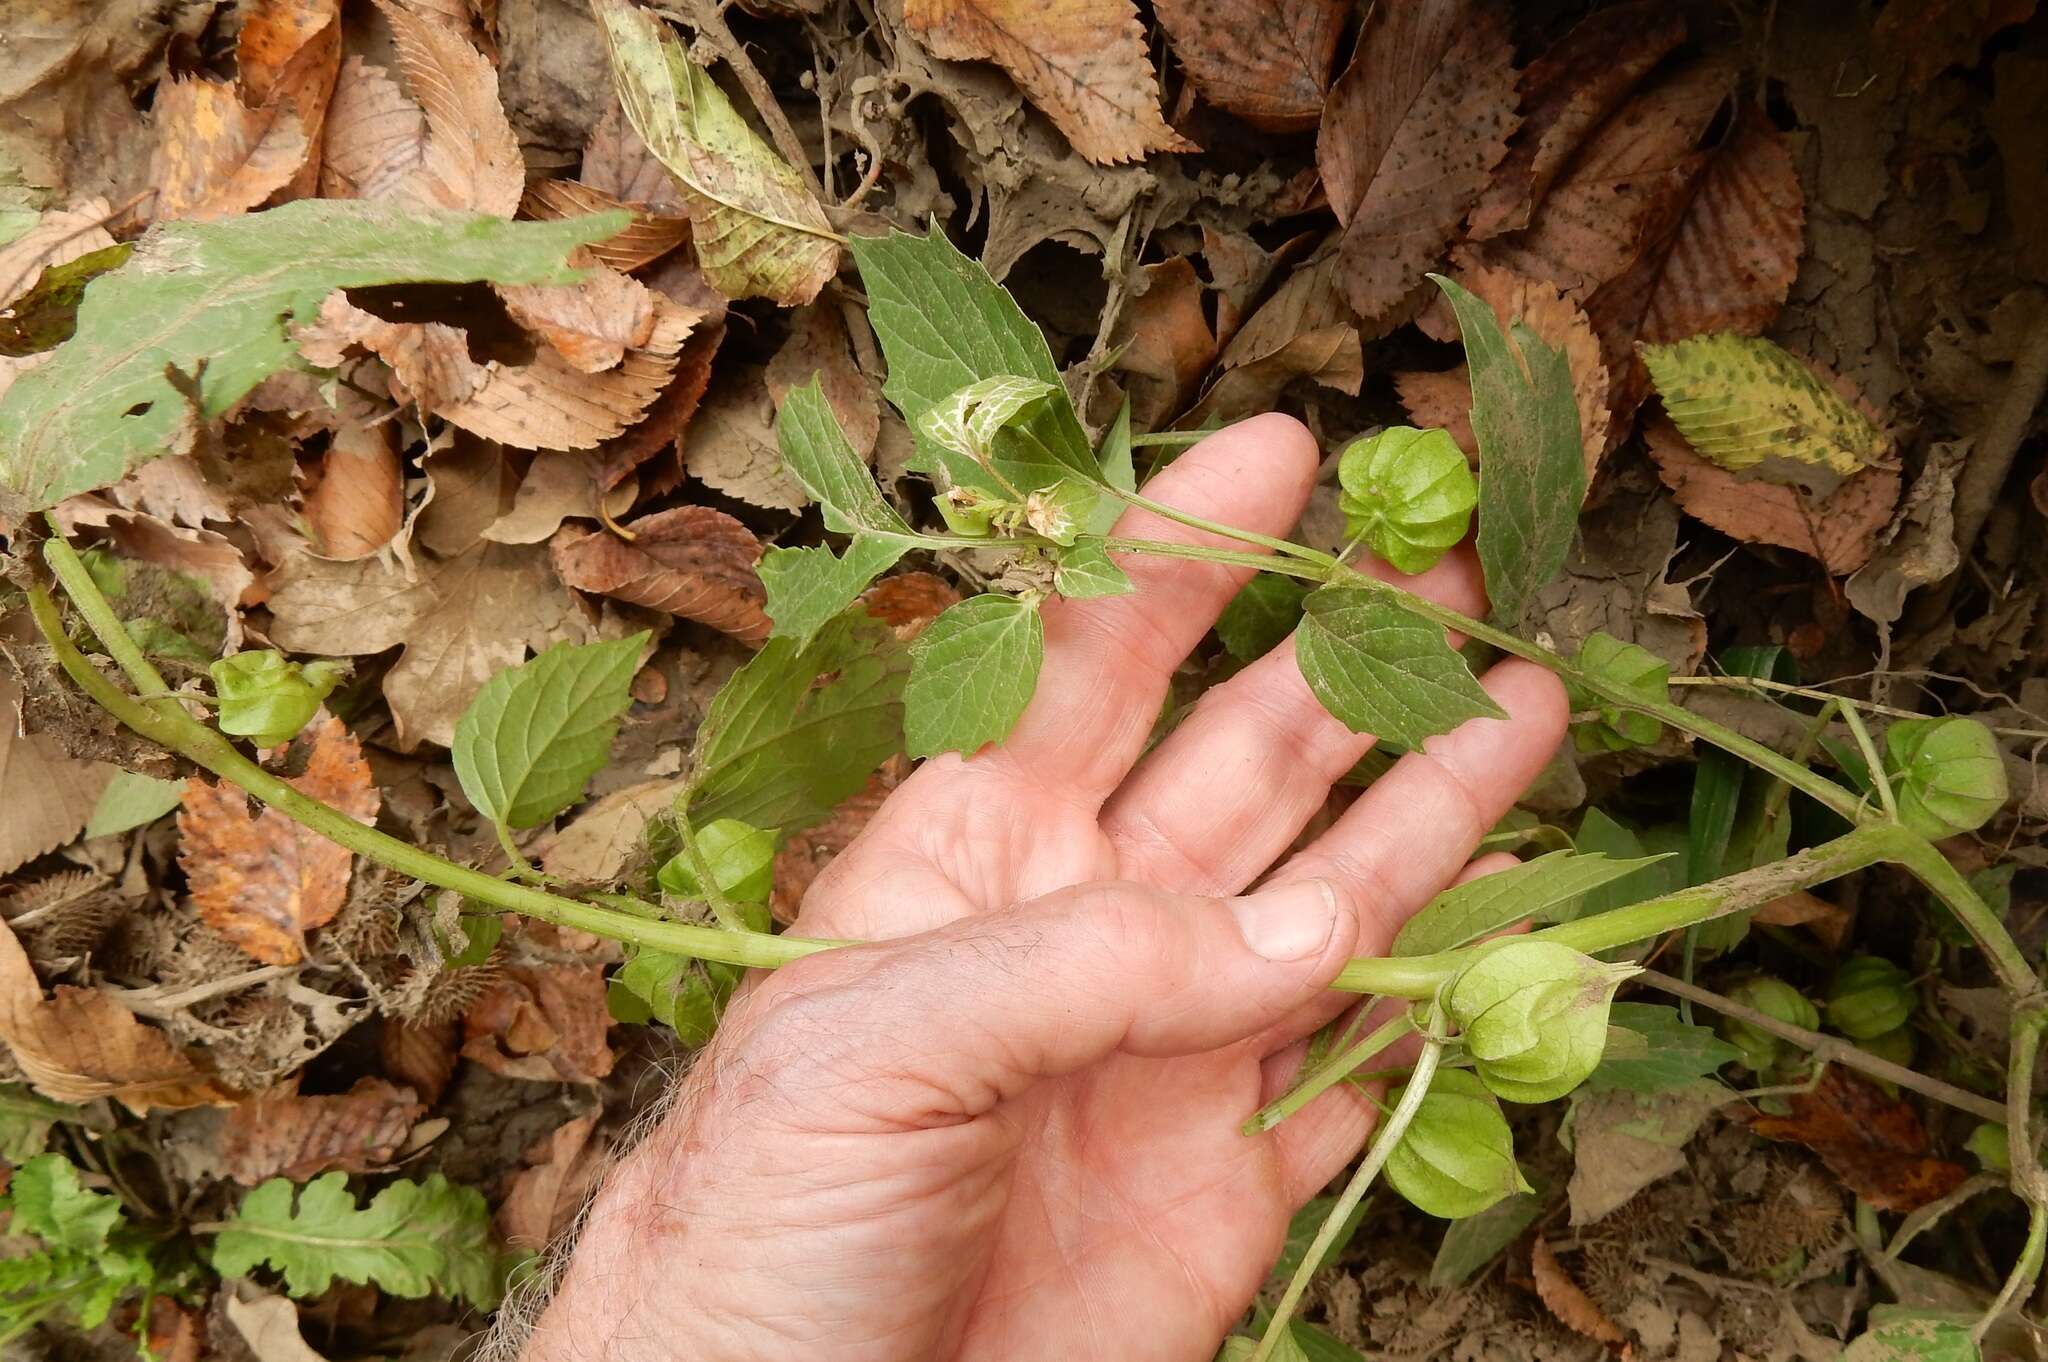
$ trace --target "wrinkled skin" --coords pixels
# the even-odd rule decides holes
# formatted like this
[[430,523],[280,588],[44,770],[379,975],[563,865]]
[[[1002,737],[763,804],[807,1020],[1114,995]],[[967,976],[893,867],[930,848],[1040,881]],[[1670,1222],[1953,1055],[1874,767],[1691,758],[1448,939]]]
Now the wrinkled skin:
[[[1405,918],[1455,879],[1497,867],[1467,859],[1560,743],[1567,714],[1561,687],[1539,667],[1508,660],[1483,679],[1509,720],[1477,720],[1407,756],[1304,848],[1288,853],[1332,786],[1372,745],[1325,714],[1298,673],[1291,641],[1210,692],[1159,746],[1144,750],[1174,671],[1248,575],[1212,564],[1124,558],[1138,590],[1124,597],[1047,604],[1044,680],[1005,747],[925,762],[809,892],[796,932],[882,943],[819,954],[754,982],[697,1064],[672,1110],[606,1182],[556,1297],[526,1346],[532,1362],[606,1358],[1204,1362],[1246,1307],[1278,1252],[1289,1216],[1353,1158],[1375,1120],[1370,1102],[1342,1084],[1266,1136],[1241,1135],[1242,1119],[1288,1085],[1309,1034],[1347,1002],[1323,987],[1349,955],[1382,953]],[[1318,467],[1315,443],[1297,422],[1267,415],[1220,432],[1178,459],[1147,491],[1182,510],[1269,534],[1287,534],[1305,504]],[[1478,570],[1461,549],[1412,585],[1465,612],[1483,611]],[[1202,544],[1215,539],[1134,510],[1115,533]]]

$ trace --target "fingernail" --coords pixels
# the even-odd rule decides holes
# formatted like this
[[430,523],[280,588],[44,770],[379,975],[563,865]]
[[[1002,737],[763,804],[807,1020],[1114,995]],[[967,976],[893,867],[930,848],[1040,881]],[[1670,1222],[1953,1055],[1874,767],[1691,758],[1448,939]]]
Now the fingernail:
[[1319,953],[1329,941],[1335,926],[1338,907],[1334,892],[1324,880],[1308,880],[1279,886],[1234,900],[1231,908],[1246,944],[1259,955],[1274,962],[1297,961]]

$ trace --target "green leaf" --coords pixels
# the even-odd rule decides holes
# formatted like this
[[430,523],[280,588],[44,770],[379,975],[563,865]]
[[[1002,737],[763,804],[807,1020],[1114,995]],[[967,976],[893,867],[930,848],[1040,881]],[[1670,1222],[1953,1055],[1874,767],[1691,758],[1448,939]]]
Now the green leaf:
[[911,672],[904,693],[907,752],[916,758],[954,750],[968,755],[1006,738],[1034,692],[1043,658],[1043,625],[1036,602],[992,593],[970,597],[944,610],[911,644]]
[[1571,914],[1553,913],[1553,921],[1573,920],[1639,902],[1683,887],[1686,882],[1685,862],[1681,854],[1648,855],[1659,845],[1676,847],[1683,845],[1683,832],[1675,827],[1652,828],[1642,835],[1596,808],[1588,809],[1574,838],[1574,847],[1583,854],[1600,853],[1615,859],[1646,857],[1644,869],[1586,892],[1574,906]]
[[909,656],[890,630],[861,611],[851,611],[822,628],[808,644],[774,637],[719,690],[698,732],[693,781],[685,805],[697,824],[726,816],[781,834],[815,824],[862,787],[874,769],[902,748],[903,694]]
[[123,770],[117,770],[101,794],[82,834],[88,838],[111,835],[148,824],[179,806],[184,788],[184,782],[158,779]]
[[269,375],[291,365],[297,353],[288,327],[311,319],[334,288],[421,282],[567,283],[580,275],[565,263],[573,248],[614,234],[630,221],[624,212],[545,222],[515,222],[482,215],[434,213],[370,201],[308,199],[216,223],[166,221],[150,229],[127,264],[90,284],[77,316],[77,332],[49,360],[21,375],[0,399],[0,486],[29,510],[42,510],[70,496],[114,483],[137,464],[190,443],[191,403],[165,375],[167,366],[181,371],[197,394],[198,420],[217,419]]
[[852,606],[875,579],[895,564],[912,546],[912,541],[863,534],[855,536],[842,556],[825,547],[779,548],[766,551],[756,569],[766,592],[766,610],[773,621],[775,637],[786,638],[801,646],[807,644],[832,620]]
[[0,318],[0,356],[21,357],[47,350],[69,340],[76,330],[76,314],[88,283],[125,263],[133,249],[132,243],[120,243],[99,249],[65,263],[46,266],[40,272],[32,288],[6,307],[6,315]]
[[590,777],[605,765],[622,715],[631,703],[629,688],[649,633],[644,631],[626,638],[586,645],[558,644],[525,663],[499,672],[484,685],[458,720],[451,755],[464,792],[483,815],[503,827],[526,828],[545,822],[580,798]]
[[1807,365],[1768,339],[1728,332],[1692,336],[1668,345],[1642,344],[1637,347],[1674,424],[1698,453],[1724,469],[1799,488],[1818,498],[1831,494],[1843,479],[1887,456],[1891,441],[1874,422],[1817,377]]
[[[979,263],[966,258],[935,226],[924,238],[894,231],[884,236],[856,237],[849,243],[870,301],[869,316],[889,367],[884,391],[917,432],[923,416],[958,391],[981,380],[1013,375],[1061,387],[1061,378],[1045,338]],[[1067,475],[1100,483],[1102,470],[1069,400],[1049,401],[1022,424],[1005,430],[996,443],[999,460],[1024,490],[1047,486]],[[999,494],[1002,490],[980,466],[918,434],[914,470],[944,474],[951,484]]]
[[997,435],[1063,390],[1058,384],[1016,375],[998,375],[966,384],[920,415],[915,426],[919,435],[953,453],[981,462],[992,458]]
[[1396,956],[1419,955],[1454,949],[1500,931],[1517,922],[1570,903],[1584,893],[1626,877],[1667,858],[1659,856],[1627,860],[1557,851],[1493,874],[1486,875],[1442,891],[1408,921],[1396,936],[1391,952]]
[[707,1043],[715,1031],[722,999],[700,963],[690,958],[639,948],[612,976],[608,984],[607,1003],[612,1016],[624,1024],[643,1024],[654,1020],[670,1027],[684,1044],[693,1048]]
[[1125,594],[1135,589],[1128,574],[1112,560],[1102,542],[1096,539],[1085,539],[1058,551],[1055,563],[1054,585],[1059,594],[1070,599],[1085,599]]
[[384,1186],[366,1206],[358,1208],[342,1172],[329,1172],[300,1187],[280,1177],[250,1191],[235,1214],[216,1235],[211,1252],[212,1265],[224,1276],[243,1275],[262,1265],[281,1273],[287,1293],[304,1299],[324,1293],[335,1280],[374,1285],[392,1295],[413,1299],[446,1294],[459,1295],[484,1310],[495,1306],[501,1294],[499,1263],[486,1202],[475,1189],[454,1185],[438,1172],[422,1183],[401,1179]]
[[1641,1036],[1646,1043],[1639,1055],[1619,1055],[1613,1047],[1586,1082],[1595,1091],[1622,1089],[1643,1094],[1660,1093],[1715,1074],[1720,1067],[1741,1057],[1740,1051],[1717,1036],[1710,1028],[1685,1023],[1675,1008],[1656,1005],[1618,1002],[1610,1010],[1609,1025]]
[[[1581,672],[1619,687],[1632,697],[1655,704],[1669,702],[1670,663],[1639,645],[1625,642],[1603,632],[1595,632],[1585,639],[1573,661]],[[1658,719],[1604,698],[1568,680],[1567,686],[1574,711],[1593,710],[1596,718],[1572,725],[1575,746],[1579,752],[1622,751],[1656,742],[1664,727]]]
[[[773,884],[773,865],[776,853],[775,839],[769,832],[732,818],[711,820],[690,835],[697,856],[704,860],[720,893],[742,903],[766,903]],[[689,847],[664,862],[655,876],[663,892],[688,900],[701,899],[704,895]]]
[[50,1249],[96,1252],[106,1249],[110,1236],[122,1220],[122,1202],[117,1196],[85,1189],[75,1166],[61,1154],[45,1153],[30,1159],[14,1172],[7,1192],[12,1204],[11,1233],[38,1236]]
[[[1304,1260],[1315,1238],[1337,1203],[1337,1197],[1325,1196],[1311,1199],[1291,1217],[1279,1258],[1269,1272],[1268,1280],[1283,1284],[1292,1278]],[[1349,1245],[1370,1206],[1370,1198],[1360,1200],[1347,1217],[1315,1270],[1322,1271]]]
[[1296,635],[1297,657],[1305,678],[1323,706],[1352,730],[1412,748],[1471,719],[1508,717],[1480,686],[1461,657],[1451,649],[1441,628],[1408,612],[1397,603],[1393,589],[1362,577],[1321,587],[1306,597],[1302,623]]
[[1841,1355],[1842,1362],[1980,1362],[1982,1354],[1970,1336],[1977,1317],[1968,1313],[1879,1304],[1871,1309],[1866,1332],[1851,1343]]
[[1431,275],[1456,311],[1470,369],[1472,397],[1471,422],[1479,448],[1479,529],[1477,543],[1494,621],[1508,628],[1518,628],[1532,599],[1558,572],[1571,549],[1586,488],[1584,451],[1569,365],[1561,351],[1550,348],[1517,321],[1504,336],[1491,307],[1446,277]]
[[785,305],[808,304],[837,270],[839,242],[803,175],[757,135],[706,71],[692,62],[678,35],[655,15],[625,0],[592,0],[606,42],[614,88],[628,120],[650,151],[680,182],[690,210],[697,261],[714,288],[732,298],[767,297]]
[[[1102,440],[1097,456],[1102,481],[1109,487],[1127,492],[1136,491],[1136,473],[1131,426],[1131,404],[1127,397]],[[1085,528],[1086,532],[1098,535],[1108,535],[1125,509],[1124,503],[1116,497],[1102,497]]]
[[1258,572],[1224,608],[1214,628],[1229,655],[1243,662],[1252,662],[1283,643],[1300,621],[1308,587],[1297,578]]
[[1545,1213],[1546,1199],[1540,1193],[1523,1192],[1502,1199],[1478,1214],[1450,1222],[1429,1273],[1429,1286],[1441,1290],[1461,1285],[1498,1256]]

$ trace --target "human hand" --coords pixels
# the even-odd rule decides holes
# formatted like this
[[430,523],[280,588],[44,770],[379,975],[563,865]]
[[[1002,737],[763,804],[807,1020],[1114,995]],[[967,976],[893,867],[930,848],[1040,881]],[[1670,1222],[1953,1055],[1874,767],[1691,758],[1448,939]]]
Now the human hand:
[[[760,980],[735,1003],[668,1114],[611,1175],[526,1354],[531,1362],[639,1359],[1099,1359],[1204,1362],[1261,1285],[1293,1211],[1344,1167],[1371,1130],[1376,1109],[1342,1084],[1269,1133],[1246,1138],[1239,1123],[1288,1086],[1309,1035],[1351,1001],[1325,988],[1348,956],[1383,953],[1405,918],[1468,869],[1466,861],[1559,744],[1567,715],[1561,686],[1539,666],[1508,660],[1483,679],[1509,720],[1477,720],[1404,756],[1326,831],[1282,863],[1257,894],[1233,899],[1288,850],[1338,779],[1372,746],[1321,709],[1285,645],[1210,691],[1164,742],[1144,752],[1172,673],[1248,576],[1243,570],[1153,557],[1122,561],[1138,589],[1126,596],[1046,605],[1043,680],[1004,747],[925,762],[809,892],[796,931],[879,943],[813,955]],[[1219,433],[1182,455],[1146,492],[1180,510],[1268,534],[1286,534],[1304,507],[1318,467],[1316,444],[1297,422],[1265,415]],[[1484,611],[1478,569],[1464,550],[1408,585],[1469,614]],[[1224,541],[1133,510],[1115,534],[1204,544]]]

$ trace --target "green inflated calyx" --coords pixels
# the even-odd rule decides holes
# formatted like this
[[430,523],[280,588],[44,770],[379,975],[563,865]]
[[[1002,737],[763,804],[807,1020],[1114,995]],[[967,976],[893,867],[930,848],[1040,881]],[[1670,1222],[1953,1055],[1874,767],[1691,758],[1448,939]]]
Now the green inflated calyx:
[[1338,507],[1346,517],[1347,538],[1361,539],[1374,554],[1408,575],[1425,571],[1466,536],[1479,491],[1463,452],[1447,431],[1394,427],[1354,442],[1340,455]]
[[[710,821],[692,834],[696,853],[708,868],[720,894],[739,903],[765,903],[772,887],[775,843],[772,833],[741,821],[727,818]],[[657,881],[663,892],[684,899],[702,899],[705,894],[690,851],[686,849],[668,860],[657,870]]]
[[1522,940],[1502,944],[1479,958],[1460,975],[1445,997],[1445,1009],[1461,1030],[1463,1043],[1483,1084],[1503,1099],[1531,1104],[1556,1099],[1576,1088],[1598,1065],[1606,1043],[1609,1010],[1616,987],[1638,971],[1632,966],[1606,964],[1552,941]]
[[[1618,685],[1651,703],[1668,702],[1671,664],[1640,646],[1597,631],[1586,639],[1574,660],[1577,669]],[[1655,743],[1663,730],[1659,720],[1594,694],[1572,682],[1567,687],[1574,712],[1592,711],[1593,718],[1572,725],[1573,740],[1579,752],[1620,751]]]
[[1933,840],[1981,828],[2004,804],[2009,792],[2003,762],[1994,736],[1986,726],[1968,717],[1955,716],[1896,721],[1885,733],[1887,773],[1893,784],[1900,820],[1908,829]]
[[346,664],[323,660],[300,664],[273,650],[245,651],[213,662],[209,668],[219,706],[218,723],[224,733],[249,739],[261,747],[274,747],[290,740],[313,718],[323,700],[349,672]]
[[1828,1024],[1841,1034],[1859,1041],[1871,1040],[1902,1028],[1912,1014],[1915,1002],[1911,977],[1899,966],[1878,956],[1858,955],[1842,963],[1833,979],[1824,1009]]
[[[1728,995],[1731,999],[1778,1021],[1807,1030],[1818,1029],[1820,1018],[1816,1006],[1786,982],[1773,976],[1761,975],[1743,981],[1730,989]],[[1785,1041],[1739,1018],[1724,1015],[1719,1025],[1724,1038],[1741,1050],[1744,1064],[1754,1072],[1765,1073],[1775,1067],[1785,1050]]]
[[[1515,1163],[1512,1135],[1496,1099],[1480,1079],[1462,1069],[1439,1069],[1401,1143],[1390,1153],[1383,1171],[1394,1189],[1425,1213],[1445,1219],[1461,1219],[1478,1214],[1507,1196],[1532,1190]],[[1405,1087],[1390,1093],[1389,1103],[1398,1107]]]

